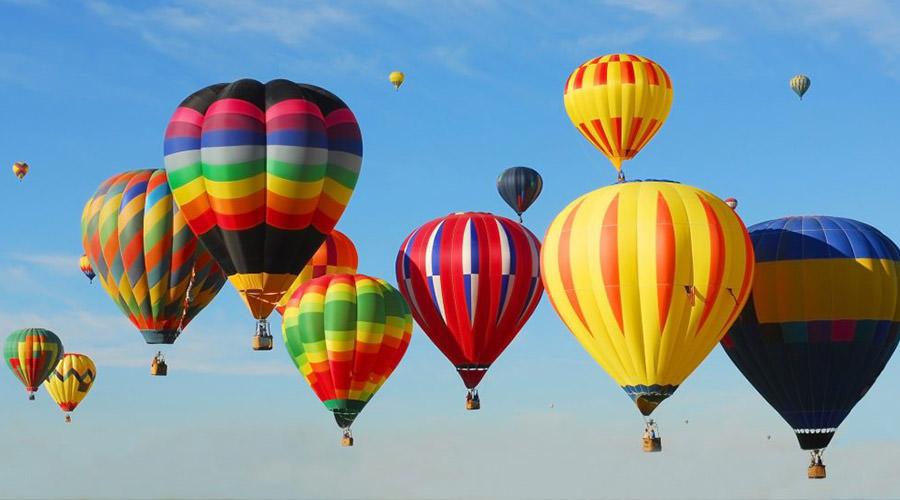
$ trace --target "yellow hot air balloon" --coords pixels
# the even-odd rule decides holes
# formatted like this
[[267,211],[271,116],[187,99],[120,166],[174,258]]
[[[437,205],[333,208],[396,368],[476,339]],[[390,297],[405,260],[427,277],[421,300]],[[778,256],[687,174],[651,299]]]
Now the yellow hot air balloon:
[[626,54],[611,54],[591,59],[580,66],[568,77],[564,92],[564,102],[566,111],[575,127],[612,162],[622,179],[622,162],[635,156],[653,137],[667,118],[673,98],[672,82],[663,68],[653,61],[641,56]]
[[54,370],[43,384],[45,388],[54,400],[66,414],[65,421],[70,423],[71,419],[70,415],[88,393],[96,377],[96,368],[91,358],[83,354],[73,353],[66,353],[59,362]]
[[548,230],[541,252],[541,277],[555,310],[585,349],[632,398],[643,415],[648,417],[659,403],[671,395],[711,351],[744,306],[752,282],[754,255],[747,231],[736,212],[714,195],[694,187],[670,182],[625,182],[595,190],[573,201],[555,219]]
[[395,90],[399,90],[400,87],[403,83],[405,79],[404,73],[399,71],[392,71],[389,75],[389,79],[390,83],[394,85]]

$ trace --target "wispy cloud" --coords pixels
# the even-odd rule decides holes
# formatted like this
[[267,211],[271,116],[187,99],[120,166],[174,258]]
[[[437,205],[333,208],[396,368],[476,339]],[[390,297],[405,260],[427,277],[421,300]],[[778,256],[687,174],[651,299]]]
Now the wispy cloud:
[[49,270],[69,273],[76,269],[78,265],[79,255],[57,254],[20,254],[11,256],[12,259],[37,266]]

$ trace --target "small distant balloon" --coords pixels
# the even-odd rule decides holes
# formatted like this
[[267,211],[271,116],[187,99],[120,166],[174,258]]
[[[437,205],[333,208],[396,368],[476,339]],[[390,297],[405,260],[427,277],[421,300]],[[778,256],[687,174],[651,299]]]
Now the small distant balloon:
[[806,76],[802,74],[799,74],[790,79],[790,87],[799,97],[802,101],[803,96],[807,91],[810,87],[811,83],[810,79]]
[[389,75],[389,80],[391,84],[395,87],[395,90],[399,90],[400,87],[403,83],[405,79],[404,73],[399,71],[392,71]]
[[96,275],[90,263],[90,261],[86,254],[84,254],[80,257],[79,264],[80,269],[83,273],[90,281],[92,284],[92,281]]
[[515,211],[519,218],[519,222],[522,222],[522,215],[540,195],[542,188],[542,178],[538,172],[528,167],[517,166],[506,169],[497,179],[497,188],[500,195],[507,204]]
[[738,200],[732,197],[729,197],[724,200],[727,206],[728,206],[732,209],[736,209],[738,205]]
[[12,170],[15,176],[21,181],[27,174],[30,168],[26,162],[15,162],[12,167]]

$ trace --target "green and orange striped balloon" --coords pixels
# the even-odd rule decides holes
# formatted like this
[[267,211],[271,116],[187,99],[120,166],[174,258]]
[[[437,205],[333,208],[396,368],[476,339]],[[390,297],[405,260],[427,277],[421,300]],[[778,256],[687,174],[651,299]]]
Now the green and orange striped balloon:
[[192,232],[175,204],[163,169],[151,170],[126,171],[105,180],[84,207],[81,223],[84,250],[104,289],[150,344],[171,344],[192,319],[208,304],[225,283],[224,275],[209,253]]
[[363,408],[388,378],[403,357],[410,341],[412,330],[412,318],[405,300],[395,288],[384,280],[359,274],[333,274],[308,281],[296,290],[288,302],[283,320],[283,339],[292,360],[326,408],[333,412],[339,426],[347,430]]
[[34,394],[53,371],[65,352],[61,341],[57,335],[50,331],[42,328],[28,328],[14,331],[7,337],[4,348],[4,358],[14,374],[24,385],[30,399],[34,400]]

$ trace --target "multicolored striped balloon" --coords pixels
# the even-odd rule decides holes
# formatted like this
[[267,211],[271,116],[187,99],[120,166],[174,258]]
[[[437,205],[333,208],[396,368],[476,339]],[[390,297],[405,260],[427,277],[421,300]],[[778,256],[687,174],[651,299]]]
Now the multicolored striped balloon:
[[400,290],[410,305],[415,319],[432,341],[453,364],[469,390],[474,390],[491,365],[512,341],[530,317],[542,295],[539,267],[540,241],[525,227],[509,219],[488,213],[467,212],[451,214],[428,222],[411,233],[403,243],[396,261],[396,271]]
[[90,390],[96,378],[96,368],[91,358],[84,354],[72,353],[66,353],[56,366],[43,385],[54,400],[66,414],[65,418],[68,423],[71,419],[69,413],[74,411]]
[[12,167],[12,170],[15,176],[21,181],[27,174],[30,168],[26,162],[15,162]]
[[353,242],[343,233],[337,230],[333,230],[306,265],[277,305],[276,310],[283,315],[287,303],[294,291],[307,281],[329,274],[355,274],[358,266],[358,254]]
[[564,91],[564,103],[566,111],[573,124],[587,140],[603,153],[613,164],[617,171],[621,171],[623,161],[633,158],[656,134],[667,118],[673,99],[673,89],[671,80],[663,68],[653,61],[641,56],[626,54],[611,54],[591,59],[580,66],[569,76]]
[[753,250],[746,229],[737,214],[713,194],[690,186],[669,182],[627,182],[599,189],[577,198],[556,217],[547,232],[541,256],[543,281],[555,310],[582,345],[635,402],[642,414],[649,415],[661,401],[669,397],[713,349],[747,301],[754,267]]
[[332,411],[339,426],[347,431],[364,407],[392,373],[405,353],[412,335],[412,321],[407,304],[397,290],[384,280],[358,274],[333,274],[307,281],[292,294],[286,308],[283,324],[283,339],[293,362],[328,410]]
[[900,250],[890,239],[872,226],[846,218],[822,216],[798,216],[767,221],[750,227],[750,236],[755,250],[756,270],[750,301],[721,343],[727,354],[748,380],[793,429],[803,450],[820,450],[828,445],[838,427],[879,376],[900,341]]
[[30,400],[34,400],[34,394],[54,369],[65,352],[61,340],[51,331],[40,328],[28,328],[14,331],[7,337],[4,348],[4,358],[14,374],[24,385]]
[[281,80],[264,83],[247,79],[206,87],[186,98],[171,117],[165,136],[165,163],[173,193],[192,230],[206,245],[261,325],[335,226],[346,207],[358,179],[362,157],[362,138],[356,119],[344,102],[323,88]]
[[90,261],[86,254],[83,254],[79,260],[79,267],[82,272],[89,280],[92,284],[92,281],[96,276],[91,266]]
[[209,303],[224,284],[225,276],[205,248],[193,234],[173,201],[164,169],[128,171],[105,180],[84,207],[81,223],[83,248],[104,289],[150,344],[171,344],[195,316]]

